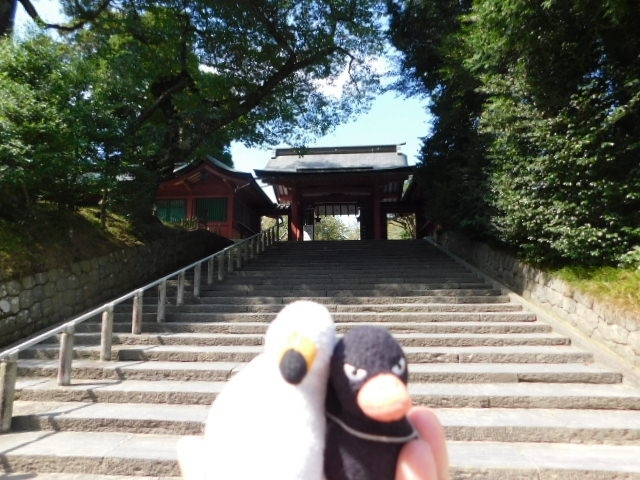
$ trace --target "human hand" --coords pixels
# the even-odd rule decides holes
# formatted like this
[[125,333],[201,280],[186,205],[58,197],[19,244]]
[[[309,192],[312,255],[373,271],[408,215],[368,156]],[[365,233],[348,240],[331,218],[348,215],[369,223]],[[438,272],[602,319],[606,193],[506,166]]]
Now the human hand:
[[449,471],[448,456],[446,447],[444,430],[432,409],[417,406],[412,408],[406,416],[419,434],[419,438],[408,443],[403,447],[398,458],[395,480],[450,480]]
[[[448,461],[445,439],[444,430],[433,411],[425,407],[413,407],[407,414],[409,420],[417,431],[420,438],[407,443],[400,452],[397,463],[395,480],[449,480]],[[185,437],[178,443],[178,454],[184,480],[205,480],[207,469],[206,463],[211,453],[205,447],[205,443],[202,437]]]

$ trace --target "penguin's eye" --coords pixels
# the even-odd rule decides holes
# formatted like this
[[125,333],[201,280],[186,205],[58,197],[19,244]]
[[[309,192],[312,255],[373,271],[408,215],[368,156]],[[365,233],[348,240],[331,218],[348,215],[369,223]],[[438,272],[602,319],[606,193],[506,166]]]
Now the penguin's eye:
[[400,358],[397,363],[393,366],[392,365],[391,371],[397,376],[401,376],[405,373],[406,367],[406,362],[405,358]]
[[365,369],[359,368],[345,362],[344,367],[344,372],[347,377],[350,381],[357,382],[365,379],[367,375],[367,371]]

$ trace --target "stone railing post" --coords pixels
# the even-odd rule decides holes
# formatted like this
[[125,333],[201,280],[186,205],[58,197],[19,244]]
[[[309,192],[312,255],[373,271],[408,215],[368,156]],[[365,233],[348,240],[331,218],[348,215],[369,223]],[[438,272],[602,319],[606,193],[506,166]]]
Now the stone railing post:
[[233,270],[233,254],[231,249],[229,249],[226,254],[227,256],[227,272],[231,273]]
[[138,335],[142,332],[143,300],[144,290],[137,290],[133,298],[132,317],[132,334]]
[[164,279],[158,286],[158,294],[157,317],[157,323],[161,323],[165,320],[167,287],[167,283]]
[[10,431],[13,412],[13,407],[15,395],[15,385],[17,374],[17,353],[1,360],[0,361],[0,433],[5,433]]
[[207,268],[207,285],[211,285],[213,283],[214,277],[214,263],[215,257],[211,257],[208,261]]
[[255,258],[259,252],[258,249],[258,241],[259,237],[255,237],[250,240],[250,259],[255,259]]
[[101,338],[100,361],[110,361],[112,358],[112,339],[113,331],[114,309],[114,305],[109,305],[106,310],[102,314]]
[[234,248],[235,252],[236,265],[236,269],[240,269],[242,265],[242,246],[239,246]]
[[185,278],[185,273],[183,270],[178,276],[178,281],[176,301],[176,305],[183,305],[184,303]]
[[59,386],[68,386],[71,382],[72,366],[74,342],[74,327],[70,327],[60,334],[60,341],[59,360],[57,381]]
[[218,273],[217,278],[220,282],[224,279],[225,265],[225,255],[227,254],[222,254],[217,257],[218,261]]
[[193,289],[193,294],[195,298],[199,298],[200,294],[201,275],[202,263],[198,263],[194,268]]

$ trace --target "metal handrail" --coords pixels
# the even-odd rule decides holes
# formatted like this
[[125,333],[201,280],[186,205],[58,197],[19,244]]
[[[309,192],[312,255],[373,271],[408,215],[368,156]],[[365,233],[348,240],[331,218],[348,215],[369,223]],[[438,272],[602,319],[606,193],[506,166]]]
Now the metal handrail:
[[132,316],[132,333],[137,334],[141,333],[142,298],[145,291],[155,287],[159,287],[159,295],[157,321],[161,323],[164,319],[164,303],[166,299],[166,282],[177,277],[178,283],[176,294],[176,303],[181,304],[184,297],[184,279],[187,271],[194,269],[194,296],[198,297],[200,289],[200,275],[202,264],[210,261],[206,283],[213,283],[213,261],[218,258],[218,280],[222,280],[226,272],[231,272],[235,265],[239,268],[243,262],[263,251],[277,240],[277,225],[233,244],[213,254],[192,263],[130,292],[21,342],[0,352],[0,417],[0,432],[9,431],[11,418],[13,401],[13,395],[17,370],[17,361],[18,353],[61,333],[58,375],[58,384],[63,385],[70,385],[73,344],[73,335],[76,327],[87,320],[102,314],[103,327],[101,337],[101,360],[111,360],[111,345],[113,330],[113,314],[115,306],[130,299],[134,300]]

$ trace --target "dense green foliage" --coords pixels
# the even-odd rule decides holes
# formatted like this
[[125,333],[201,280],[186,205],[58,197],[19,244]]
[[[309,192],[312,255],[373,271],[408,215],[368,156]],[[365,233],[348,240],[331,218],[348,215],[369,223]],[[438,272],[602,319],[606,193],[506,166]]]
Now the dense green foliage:
[[322,216],[320,222],[317,222],[314,227],[314,240],[358,240],[360,237],[359,224],[350,224],[341,217],[335,216]]
[[482,140],[477,131],[477,120],[481,111],[483,95],[477,91],[479,83],[463,66],[465,46],[456,34],[462,27],[461,17],[471,9],[471,1],[437,0],[419,2],[396,2],[391,5],[392,20],[391,33],[393,42],[404,54],[404,71],[410,75],[403,79],[405,89],[427,92],[431,99],[431,109],[434,119],[431,132],[424,142],[421,155],[422,167],[416,176],[427,202],[428,216],[433,223],[449,228],[462,227],[471,232],[482,231],[486,222],[486,216],[483,168],[485,164]]
[[[31,11],[43,28],[55,28],[59,34],[54,40],[42,35],[22,41],[0,38],[0,117],[3,149],[0,153],[0,198],[8,190],[11,200],[0,205],[0,216],[27,209],[33,201],[46,201],[73,207],[81,196],[99,197],[111,205],[119,205],[128,213],[148,214],[158,178],[173,171],[175,164],[192,160],[206,152],[229,162],[228,145],[232,139],[249,144],[303,143],[328,130],[363,107],[378,88],[378,75],[371,67],[371,60],[382,52],[384,35],[380,27],[385,4],[377,0],[344,0],[203,2],[89,0],[83,2],[60,0],[70,24],[62,26],[48,25]],[[346,78],[341,96],[323,87]]]
[[72,52],[63,45],[55,45],[48,38],[40,37],[19,47],[5,41],[0,44],[0,147],[0,209],[5,215],[20,216],[22,211],[40,199],[64,205],[76,205],[82,188],[80,178],[84,170],[82,163],[87,157],[87,140],[83,133],[83,117],[86,113],[86,100],[82,94],[86,87],[87,79]]
[[425,142],[422,161],[429,213],[436,223],[491,237],[518,250],[528,259],[536,262],[596,264],[617,263],[640,242],[640,29],[636,2],[583,0],[531,2],[523,0],[478,0],[471,2],[424,0],[417,2],[394,2],[393,27],[395,44],[406,53],[405,68],[433,98],[432,112],[438,116],[433,135]]

